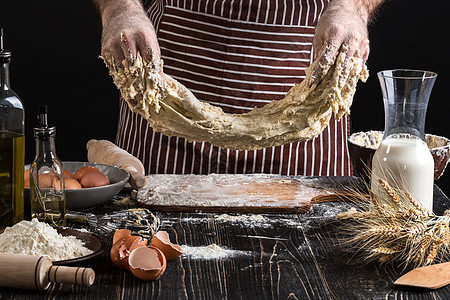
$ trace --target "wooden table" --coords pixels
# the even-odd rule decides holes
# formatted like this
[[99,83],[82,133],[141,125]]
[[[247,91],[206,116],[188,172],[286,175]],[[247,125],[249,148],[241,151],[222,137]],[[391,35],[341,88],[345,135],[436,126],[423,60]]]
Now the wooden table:
[[[352,264],[350,255],[342,250],[336,237],[336,232],[339,228],[333,222],[336,213],[347,210],[350,206],[346,203],[338,202],[315,204],[308,213],[298,215],[292,214],[263,214],[264,222],[253,223],[242,217],[237,221],[226,220],[218,213],[157,213],[162,222],[162,229],[167,231],[173,241],[181,245],[197,246],[218,245],[229,250],[232,255],[219,259],[197,259],[190,256],[182,256],[167,263],[167,268],[163,276],[157,281],[146,282],[136,279],[131,273],[122,271],[116,268],[109,259],[109,247],[104,254],[79,265],[91,267],[96,271],[96,280],[92,287],[81,287],[62,284],[52,284],[47,291],[34,291],[0,288],[0,299],[71,299],[75,298],[92,299],[420,299],[450,299],[450,286],[433,291],[394,287],[392,282],[407,271],[391,265],[366,264]],[[449,206],[449,200],[436,185],[434,193],[436,214],[442,214]],[[109,211],[118,210],[117,206],[112,202],[95,210]]]

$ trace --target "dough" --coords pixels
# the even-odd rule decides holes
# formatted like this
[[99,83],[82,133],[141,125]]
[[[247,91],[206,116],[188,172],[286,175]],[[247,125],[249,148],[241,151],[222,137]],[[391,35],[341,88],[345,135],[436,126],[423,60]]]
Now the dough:
[[199,142],[206,141],[218,147],[240,150],[250,150],[285,144],[298,141],[306,141],[318,136],[327,125],[334,111],[337,120],[350,112],[350,108],[358,80],[366,81],[368,74],[367,69],[360,58],[352,58],[352,66],[349,76],[344,83],[338,79],[346,55],[345,50],[338,55],[336,61],[330,61],[320,66],[323,73],[319,81],[311,73],[318,61],[314,62],[306,71],[306,79],[291,88],[283,99],[269,103],[261,108],[254,108],[251,112],[240,114],[228,114],[223,112],[221,108],[200,101],[184,86],[168,75],[162,74],[165,82],[161,81],[154,64],[145,62],[139,53],[132,66],[124,60],[121,67],[117,67],[112,56],[107,54],[104,59],[116,86],[132,111],[143,116],[154,130],[169,136],[177,136]]

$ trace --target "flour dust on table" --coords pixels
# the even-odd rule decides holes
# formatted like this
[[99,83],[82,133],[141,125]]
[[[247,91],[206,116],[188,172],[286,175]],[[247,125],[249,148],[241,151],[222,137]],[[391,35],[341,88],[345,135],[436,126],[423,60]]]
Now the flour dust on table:
[[183,252],[182,257],[187,257],[193,259],[224,259],[242,255],[249,255],[250,253],[249,251],[245,251],[229,249],[222,246],[222,247],[216,244],[211,244],[206,246],[199,246],[193,247],[195,246],[182,245]]

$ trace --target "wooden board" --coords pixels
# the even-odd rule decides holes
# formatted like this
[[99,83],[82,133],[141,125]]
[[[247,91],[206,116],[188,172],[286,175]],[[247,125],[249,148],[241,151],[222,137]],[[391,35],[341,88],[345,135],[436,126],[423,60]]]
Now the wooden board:
[[[216,174],[204,175],[180,175],[158,174],[147,176],[147,185],[142,189],[138,191],[137,200],[139,205],[153,210],[166,211],[181,211],[190,212],[194,211],[215,212],[268,213],[303,213],[309,210],[312,205],[320,202],[341,200],[344,195],[341,191],[347,188],[335,177],[300,177],[269,175],[265,174],[241,175]],[[355,187],[359,184],[355,177]]]

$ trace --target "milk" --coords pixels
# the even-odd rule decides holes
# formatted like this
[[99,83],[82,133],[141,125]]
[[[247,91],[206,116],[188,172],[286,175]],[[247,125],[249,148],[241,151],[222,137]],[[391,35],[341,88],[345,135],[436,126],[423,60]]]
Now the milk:
[[398,186],[407,191],[426,208],[431,212],[433,205],[434,163],[433,158],[425,142],[419,139],[409,138],[388,138],[382,141],[373,158],[372,165],[371,187],[372,191],[376,191],[376,189],[381,188],[378,182],[379,178],[387,180],[391,186]]

